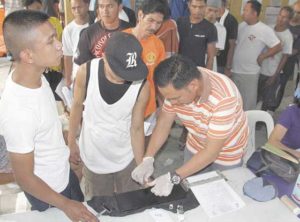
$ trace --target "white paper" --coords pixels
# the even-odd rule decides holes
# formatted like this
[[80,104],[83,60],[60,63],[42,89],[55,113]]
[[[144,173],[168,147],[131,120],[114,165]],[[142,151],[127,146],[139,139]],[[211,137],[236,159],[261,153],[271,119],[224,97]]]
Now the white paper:
[[196,186],[194,186],[191,188],[196,198],[207,215],[211,218],[235,211],[245,206],[245,204],[235,191],[226,183],[224,179],[214,181]]
[[217,172],[215,171],[211,171],[211,172],[200,174],[193,176],[188,177],[187,180],[190,183],[196,182],[197,181],[206,180],[210,178],[213,178],[219,176]]
[[151,115],[151,116],[147,118],[144,122],[144,132],[145,136],[149,136],[151,135],[156,124],[156,120],[159,112],[161,110],[157,109],[157,111],[152,114]]
[[73,94],[72,89],[69,89],[66,85],[65,87],[65,82],[64,77],[57,86],[55,91],[59,97],[63,100],[64,103],[70,111],[72,103],[73,98]]
[[148,213],[152,218],[156,222],[174,222],[174,220],[172,219],[167,211],[160,209],[152,209],[148,211]]

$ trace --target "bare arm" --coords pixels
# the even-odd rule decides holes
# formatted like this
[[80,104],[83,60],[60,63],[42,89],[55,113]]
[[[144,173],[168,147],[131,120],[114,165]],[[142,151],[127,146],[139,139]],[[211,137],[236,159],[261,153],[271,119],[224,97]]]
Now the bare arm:
[[176,172],[182,179],[187,177],[195,173],[204,168],[210,164],[215,161],[223,147],[226,140],[227,139],[216,139],[208,138],[206,148],[200,151],[196,154],[186,163],[182,166],[176,170]]
[[87,209],[82,203],[75,201],[69,199],[58,193],[54,191],[42,180],[34,174],[34,153],[32,152],[25,154],[19,154],[10,152],[9,153],[14,174],[17,182],[23,190],[40,200],[45,202],[62,210],[71,220],[76,221],[80,220],[91,221],[98,221],[94,215],[90,213]]
[[1,185],[9,183],[15,182],[15,181],[13,173],[0,173],[0,185]]
[[281,141],[285,135],[288,129],[286,128],[280,124],[276,124],[269,138],[268,142],[276,147],[277,147],[290,153],[299,158],[300,158],[300,152],[297,151],[288,147],[281,142]]
[[150,93],[149,83],[147,81],[144,85],[136,102],[133,109],[132,119],[130,133],[131,131],[131,141],[134,155],[137,165],[141,163],[144,155],[145,149],[145,145],[144,124],[144,113],[149,99]]
[[282,50],[281,44],[279,42],[278,44],[271,48],[268,48],[266,52],[262,52],[258,57],[257,59],[257,63],[261,66],[263,60],[276,54],[280,51]]
[[235,47],[236,43],[235,45],[236,39],[229,39],[229,47],[227,55],[227,59],[224,72],[226,73],[223,73],[229,77],[231,76],[231,70],[233,58]]
[[155,127],[152,135],[150,139],[149,144],[147,148],[145,156],[149,156],[154,157],[155,155],[162,146],[169,136],[170,130],[175,119],[176,115],[175,113],[168,113],[162,110],[159,115],[156,126]]
[[216,55],[216,51],[215,42],[211,43],[208,43],[207,48],[207,53],[206,68],[212,70],[213,68],[213,64],[214,58]]
[[65,82],[67,87],[71,87],[70,86],[72,83],[72,73],[73,59],[72,61],[73,57],[71,56],[64,56],[64,74]]
[[78,132],[82,117],[83,107],[83,103],[85,99],[86,89],[86,65],[84,64],[82,65],[81,65],[77,73],[75,84],[74,93],[74,97],[72,106],[70,114],[69,126],[68,141],[68,145],[70,149],[70,162],[77,165],[79,164],[81,160],[80,158],[79,149],[77,145],[76,140],[77,132]]

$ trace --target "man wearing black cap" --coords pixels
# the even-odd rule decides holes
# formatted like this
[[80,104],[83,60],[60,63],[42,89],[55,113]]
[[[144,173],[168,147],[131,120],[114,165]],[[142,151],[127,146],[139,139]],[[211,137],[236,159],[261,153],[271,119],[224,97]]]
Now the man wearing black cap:
[[[144,113],[148,100],[150,92],[148,82],[145,80],[148,72],[147,67],[141,58],[142,48],[139,42],[133,35],[127,33],[115,32],[108,41],[103,59],[95,59],[81,66],[78,72],[75,84],[74,99],[73,105],[71,111],[69,136],[68,140],[71,153],[70,161],[75,164],[84,163],[83,173],[86,183],[86,198],[88,199],[93,196],[111,195],[115,192],[124,192],[136,189],[140,187],[131,179],[130,175],[135,166],[141,162],[144,152]],[[79,148],[76,142],[76,134],[80,124],[81,118],[83,116],[82,127],[79,142]],[[84,103],[84,113],[83,110],[83,101]]]

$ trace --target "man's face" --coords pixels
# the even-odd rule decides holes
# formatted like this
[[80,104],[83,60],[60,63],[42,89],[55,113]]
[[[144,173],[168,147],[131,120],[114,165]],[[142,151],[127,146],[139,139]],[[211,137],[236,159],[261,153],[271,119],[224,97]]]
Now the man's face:
[[71,0],[71,7],[72,13],[75,18],[83,19],[87,16],[89,7],[89,4],[86,3],[82,0]]
[[56,32],[52,25],[48,22],[45,22],[33,30],[31,34],[33,36],[32,39],[32,46],[29,50],[31,54],[32,62],[33,63],[37,66],[42,67],[47,67],[56,66],[60,64],[63,55],[61,42],[58,41],[57,38]]
[[42,4],[39,3],[39,2],[35,2],[33,3],[27,7],[27,9],[37,11],[41,11],[42,9]]
[[277,17],[277,25],[284,26],[288,26],[288,25],[290,21],[290,17],[288,16],[290,16],[289,12],[285,10],[281,10]]
[[101,21],[105,24],[110,24],[116,21],[116,19],[118,19],[119,12],[122,8],[122,5],[118,5],[118,3],[114,0],[98,0],[98,14]]
[[295,19],[298,20],[300,19],[300,4],[296,3],[298,4],[296,4],[293,6],[294,16]]
[[250,20],[251,22],[253,18],[257,17],[256,13],[252,8],[250,3],[247,3],[244,7],[242,17],[243,19],[247,24]]
[[190,16],[192,20],[199,20],[203,19],[205,15],[205,11],[206,5],[204,0],[190,0],[189,4],[188,2],[188,7],[190,12]]
[[194,80],[185,87],[181,89],[178,90],[173,87],[172,84],[168,84],[167,86],[162,88],[158,87],[158,88],[160,92],[163,96],[166,99],[173,105],[186,105],[192,103],[197,97],[197,89],[199,88],[195,87],[195,86],[193,81],[197,81],[198,80]]
[[159,28],[160,28],[164,18],[163,14],[159,13],[151,13],[146,15],[141,11],[138,12],[138,17],[139,21],[138,26],[140,27],[139,31],[140,30],[144,36],[149,36],[157,32]]
[[219,8],[207,6],[205,12],[205,18],[209,21],[213,23],[215,23],[216,20],[219,14]]

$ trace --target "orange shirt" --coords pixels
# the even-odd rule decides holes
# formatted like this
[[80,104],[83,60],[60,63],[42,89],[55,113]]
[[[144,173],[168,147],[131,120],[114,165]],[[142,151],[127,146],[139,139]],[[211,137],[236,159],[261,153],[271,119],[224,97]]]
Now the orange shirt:
[[[142,56],[143,60],[147,66],[149,72],[147,78],[148,81],[150,86],[150,96],[148,104],[146,108],[145,115],[145,117],[147,117],[156,111],[156,98],[155,87],[153,79],[154,70],[157,65],[163,60],[165,59],[165,50],[163,44],[160,39],[153,34],[154,35],[152,35],[145,39],[140,40],[140,44],[142,45],[143,49]],[[123,31],[132,34],[132,28]]]
[[243,151],[246,146],[249,132],[246,115],[242,108],[243,104],[242,99],[238,90],[234,83],[227,77],[204,68],[198,68],[201,72],[205,88],[199,101],[184,105],[173,105],[168,101],[166,100],[163,106],[163,111],[172,113],[176,113],[189,132],[186,145],[188,150],[195,154],[202,149],[210,149],[206,145],[207,138],[220,139],[226,139],[224,145],[215,162],[222,165],[234,165],[240,163],[241,159],[243,155]]

